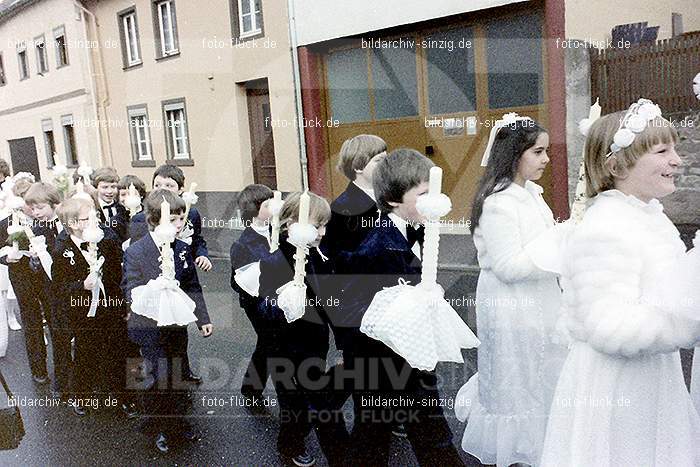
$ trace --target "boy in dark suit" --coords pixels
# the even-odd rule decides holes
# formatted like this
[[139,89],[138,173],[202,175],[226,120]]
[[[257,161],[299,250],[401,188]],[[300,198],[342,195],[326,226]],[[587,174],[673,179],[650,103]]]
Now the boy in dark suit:
[[377,220],[378,214],[372,183],[373,172],[378,163],[386,156],[387,145],[382,139],[374,135],[362,134],[346,140],[341,147],[338,168],[350,181],[345,191],[331,203],[331,219],[327,227],[327,232],[323,240],[323,248],[331,258],[341,251],[354,251],[362,242]]
[[[333,317],[335,328],[341,329],[346,369],[356,369],[354,400],[364,402],[355,406],[355,420],[351,445],[355,452],[351,457],[356,465],[387,465],[392,424],[403,423],[421,465],[464,465],[452,442],[452,435],[439,404],[436,374],[411,368],[405,360],[381,342],[370,338],[359,330],[363,315],[376,293],[384,288],[398,285],[400,278],[416,285],[420,281],[422,237],[422,228],[413,228],[425,220],[416,210],[416,198],[428,191],[429,172],[433,163],[417,151],[410,149],[398,149],[389,154],[378,166],[374,174],[373,186],[382,215],[378,224],[353,254],[342,254],[336,266],[349,275],[342,305],[342,312]],[[426,407],[420,405],[393,407],[386,402],[396,403],[402,396],[404,400],[427,401]]]
[[[48,309],[50,315],[46,316],[51,334],[53,359],[55,376],[54,390],[61,398],[70,386],[70,364],[72,360],[70,345],[71,338],[70,323],[66,320],[61,320],[62,316],[54,310],[54,303],[45,292],[51,289],[50,269],[45,271],[38,258],[29,260],[35,264],[35,268],[43,280],[40,299]],[[44,236],[46,243],[46,249],[49,254],[53,252],[58,235],[65,229],[56,214],[56,209],[60,202],[61,198],[59,191],[53,186],[42,182],[32,184],[24,197],[25,201],[33,219],[32,229],[34,236]],[[41,270],[37,266],[41,266]]]
[[[156,321],[132,312],[128,320],[129,335],[133,342],[139,345],[148,371],[152,377],[152,385],[146,390],[144,408],[156,437],[155,445],[160,452],[167,452],[174,437],[181,434],[188,439],[194,439],[194,434],[183,420],[171,415],[184,415],[188,404],[179,369],[183,368],[187,350],[187,327],[174,325],[158,327]],[[160,251],[154,239],[152,231],[160,222],[160,205],[164,198],[170,205],[170,220],[179,232],[184,226],[185,203],[180,197],[168,190],[158,189],[151,192],[144,202],[146,218],[151,232],[129,246],[124,255],[122,288],[129,304],[133,289],[159,277],[161,273],[159,260]],[[174,251],[175,277],[180,287],[197,304],[194,312],[197,318],[197,325],[205,338],[212,334],[213,329],[204,300],[202,288],[198,279],[191,246],[177,238],[171,246]]]
[[270,235],[269,222],[271,215],[268,205],[273,196],[272,190],[266,186],[258,184],[252,184],[243,189],[238,197],[237,202],[245,228],[237,241],[233,243],[230,250],[231,268],[230,286],[239,294],[239,303],[252,325],[257,335],[257,342],[246,372],[241,390],[242,396],[254,399],[260,399],[270,372],[268,366],[269,350],[273,344],[269,330],[269,323],[258,314],[258,297],[253,297],[243,290],[235,281],[235,274],[236,270],[246,265],[259,261],[270,254]]
[[[9,272],[9,278],[17,298],[23,325],[26,351],[33,379],[37,384],[45,384],[49,382],[47,367],[47,353],[44,338],[44,319],[49,323],[51,332],[53,323],[51,316],[51,302],[46,292],[48,277],[36,257],[30,258],[26,256],[12,257],[7,253],[0,257],[0,263],[7,265]],[[24,197],[33,184],[26,179],[20,179],[14,185],[12,189],[15,196]],[[0,247],[9,243],[7,229],[11,216],[0,221]],[[29,250],[28,238],[24,237],[19,242],[19,249],[25,251]],[[53,208],[59,202],[59,198],[47,194],[46,200]],[[30,207],[26,205],[23,213],[26,217],[28,226],[32,224]]]
[[[196,266],[206,272],[212,268],[212,264],[209,258],[206,243],[201,233],[202,227],[201,217],[196,207],[190,206],[185,225],[177,237],[190,245]],[[153,175],[152,184],[153,190],[165,189],[179,195],[183,193],[185,182],[185,175],[179,167],[165,164],[157,168]],[[141,212],[131,218],[129,233],[132,244],[149,232],[145,213]],[[183,369],[185,380],[199,384],[202,379],[191,371],[189,360],[186,354],[186,359],[183,365]]]
[[124,402],[125,378],[125,361],[121,350],[124,345],[126,307],[120,286],[122,256],[119,241],[107,233],[97,245],[97,258],[104,258],[100,276],[104,291],[98,292],[97,309],[91,310],[92,291],[98,286],[96,277],[90,273],[89,244],[82,236],[89,225],[89,216],[94,207],[93,203],[84,199],[72,198],[64,201],[57,211],[64,230],[57,236],[53,254],[51,291],[54,297],[54,305],[57,315],[69,322],[75,339],[74,372],[72,386],[72,403],[74,412],[80,416],[85,414],[83,405],[91,404],[86,400],[93,398],[94,391],[118,395],[120,402]]
[[329,348],[329,334],[328,321],[324,307],[332,297],[332,289],[326,287],[325,280],[332,272],[332,263],[317,248],[325,232],[325,227],[330,217],[330,209],[326,200],[312,193],[310,197],[308,219],[318,230],[318,237],[309,247],[305,269],[305,278],[307,303],[304,315],[291,323],[287,323],[282,309],[277,306],[277,289],[292,280],[294,276],[296,247],[288,242],[287,231],[291,224],[297,222],[299,214],[300,193],[293,193],[286,198],[280,214],[280,224],[281,228],[279,249],[261,260],[259,313],[275,325],[270,326],[273,345],[271,352],[271,373],[280,406],[280,428],[277,444],[278,450],[282,457],[298,466],[311,466],[316,461],[306,450],[304,441],[313,426],[324,425],[319,432],[319,441],[330,465],[337,465],[344,461],[347,444],[347,435],[341,411],[326,413],[325,396],[322,391],[332,385],[324,375],[325,363]]
[[92,183],[96,191],[99,205],[98,215],[101,222],[108,226],[114,231],[121,242],[127,240],[128,230],[128,222],[129,216],[124,206],[119,203],[119,196],[118,187],[119,177],[115,169],[109,167],[105,167],[96,170],[92,176]]

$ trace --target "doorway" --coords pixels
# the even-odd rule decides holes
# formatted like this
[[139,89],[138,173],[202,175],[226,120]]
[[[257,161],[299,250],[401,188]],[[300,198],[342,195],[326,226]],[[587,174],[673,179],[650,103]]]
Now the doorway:
[[273,136],[268,84],[267,78],[246,83],[246,89],[251,145],[251,149],[254,183],[264,184],[273,190],[277,190],[276,167],[276,162],[274,150],[274,140]]
[[19,172],[28,172],[34,175],[36,180],[40,180],[40,171],[37,156],[37,152],[34,138],[31,137],[9,140],[8,140],[11,158],[13,174],[17,174]]

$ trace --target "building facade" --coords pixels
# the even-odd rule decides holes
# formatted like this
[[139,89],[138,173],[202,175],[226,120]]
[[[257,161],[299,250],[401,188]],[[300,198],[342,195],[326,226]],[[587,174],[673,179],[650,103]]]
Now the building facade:
[[10,162],[14,172],[25,171],[33,173],[37,179],[47,177],[49,168],[56,163],[74,167],[83,161],[95,165],[101,163],[101,141],[96,126],[89,123],[96,121],[95,83],[89,53],[97,45],[89,41],[87,19],[84,11],[70,0],[25,1],[0,3],[0,156]]

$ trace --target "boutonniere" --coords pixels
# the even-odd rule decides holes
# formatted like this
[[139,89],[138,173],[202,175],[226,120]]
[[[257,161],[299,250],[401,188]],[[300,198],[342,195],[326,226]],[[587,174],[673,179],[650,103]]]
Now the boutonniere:
[[75,265],[74,254],[73,250],[67,249],[63,252],[63,254],[62,256],[69,259],[71,265]]
[[186,250],[182,250],[179,254],[179,259],[184,263],[183,268],[183,269],[188,267],[188,265],[185,256],[187,252]]

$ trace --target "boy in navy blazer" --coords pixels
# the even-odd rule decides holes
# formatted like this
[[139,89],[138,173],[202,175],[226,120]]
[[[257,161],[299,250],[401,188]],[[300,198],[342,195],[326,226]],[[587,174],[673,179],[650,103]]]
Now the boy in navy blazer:
[[327,232],[321,244],[330,257],[335,257],[340,251],[354,251],[363,241],[376,222],[378,214],[372,183],[373,173],[376,166],[386,155],[387,146],[384,140],[374,135],[361,134],[345,141],[341,147],[338,168],[348,179],[349,183],[345,191],[331,203],[331,219],[327,227]]
[[98,215],[100,222],[112,229],[122,243],[128,238],[128,228],[129,216],[124,206],[119,203],[119,192],[118,187],[119,177],[115,169],[108,167],[96,169],[92,176],[92,184],[95,189],[99,206]]
[[[405,360],[384,344],[365,335],[359,329],[364,314],[376,293],[386,287],[392,287],[404,280],[414,285],[420,282],[422,237],[422,228],[417,226],[424,220],[415,207],[417,197],[428,191],[429,170],[434,164],[417,151],[410,149],[398,149],[389,154],[378,166],[374,174],[373,186],[382,215],[377,225],[353,254],[341,254],[336,264],[347,280],[340,313],[334,314],[331,319],[343,343],[346,369],[355,369],[354,401],[370,401],[355,407],[355,420],[351,445],[355,452],[351,457],[357,465],[387,465],[392,426],[397,423],[404,424],[420,465],[464,465],[452,442],[452,435],[439,404],[436,374],[411,368]],[[401,397],[417,400],[430,400],[426,407],[387,407],[381,405],[391,401],[396,402]]]
[[258,312],[258,297],[251,296],[238,285],[235,280],[235,274],[236,270],[246,265],[259,261],[270,254],[270,235],[269,221],[271,214],[268,205],[273,196],[272,190],[266,186],[258,184],[252,184],[243,189],[239,195],[237,202],[242,220],[245,227],[239,238],[230,248],[231,274],[230,282],[231,286],[239,295],[239,303],[252,325],[257,335],[257,343],[248,365],[241,389],[241,394],[245,397],[253,399],[260,399],[270,373],[268,364],[269,350],[274,343],[271,339],[272,335],[269,329],[269,322],[261,317]]
[[[131,312],[128,322],[129,335],[133,342],[139,345],[146,364],[147,372],[153,377],[146,379],[151,383],[145,394],[144,409],[150,420],[150,428],[155,434],[155,447],[162,452],[167,452],[174,438],[179,435],[192,440],[194,435],[186,422],[171,415],[184,415],[188,401],[183,383],[187,348],[187,326],[157,326],[156,322],[146,317]],[[161,273],[159,260],[160,253],[151,232],[129,246],[124,255],[122,288],[129,304],[133,289],[159,277]],[[208,337],[213,331],[196,270],[191,246],[177,238],[171,246],[174,251],[175,277],[180,287],[196,304],[194,312],[197,318],[197,325],[204,337]],[[185,204],[180,197],[168,190],[159,189],[151,192],[144,202],[146,218],[151,231],[160,223],[160,204],[164,198],[170,204],[171,222],[179,231],[185,224],[184,216]]]

